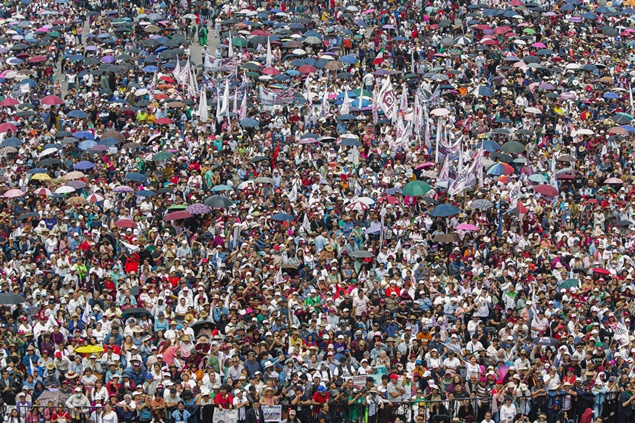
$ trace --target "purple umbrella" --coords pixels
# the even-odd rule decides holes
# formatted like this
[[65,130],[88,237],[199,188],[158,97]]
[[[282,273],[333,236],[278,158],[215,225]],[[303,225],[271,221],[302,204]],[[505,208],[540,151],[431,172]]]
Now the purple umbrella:
[[302,144],[308,144],[317,143],[318,141],[317,139],[313,138],[302,138],[299,143]]
[[185,211],[193,215],[200,215],[209,213],[213,210],[208,206],[204,204],[196,203],[198,204],[193,204],[188,207]]
[[553,90],[555,89],[554,85],[547,83],[542,82],[539,86],[540,89],[545,90]]
[[87,50],[94,51],[98,50],[98,47],[96,46],[88,46],[84,49]]
[[135,191],[131,188],[127,186],[119,186],[117,187],[116,187],[112,190],[113,192],[122,193],[134,192]]
[[81,189],[85,187],[86,187],[87,184],[85,182],[78,180],[74,180],[69,182],[65,185],[72,187],[76,189]]
[[101,60],[102,63],[111,63],[115,62],[115,58],[111,55],[106,55],[108,56],[104,56]]
[[384,69],[380,69],[376,71],[375,70],[374,75],[379,76],[388,75],[389,73],[390,72]]
[[109,146],[98,144],[100,145],[96,145],[89,150],[93,151],[105,151],[109,150],[110,147]]

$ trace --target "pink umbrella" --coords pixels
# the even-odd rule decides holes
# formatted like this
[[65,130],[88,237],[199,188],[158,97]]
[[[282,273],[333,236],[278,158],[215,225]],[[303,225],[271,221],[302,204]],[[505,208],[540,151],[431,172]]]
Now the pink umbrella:
[[454,228],[457,230],[472,231],[478,230],[478,228],[477,226],[472,224],[463,223],[458,225]]
[[20,104],[19,101],[13,98],[6,98],[0,102],[0,106],[6,107],[13,106]]
[[17,132],[17,127],[12,123],[5,122],[5,123],[0,124],[0,133],[13,132]]
[[98,194],[92,194],[88,196],[87,199],[90,203],[95,203],[105,200],[103,199],[105,198]]
[[546,45],[542,43],[538,42],[532,44],[532,47],[539,48],[546,48]]
[[25,192],[19,189],[11,189],[7,191],[6,191],[3,196],[6,198],[15,198],[23,196],[25,193]]
[[424,163],[417,165],[416,169],[418,170],[421,169],[429,167],[436,165],[435,164],[431,162],[424,162]]
[[59,97],[58,96],[48,95],[50,96],[45,96],[41,101],[42,104],[51,105],[59,105],[64,104],[63,100]]
[[45,188],[40,188],[35,191],[36,196],[37,195],[48,196],[52,195],[51,191],[49,189]]

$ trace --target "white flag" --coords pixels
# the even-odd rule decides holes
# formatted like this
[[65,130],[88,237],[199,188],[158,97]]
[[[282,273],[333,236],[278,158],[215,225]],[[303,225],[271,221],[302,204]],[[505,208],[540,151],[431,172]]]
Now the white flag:
[[222,106],[220,114],[221,115],[225,114],[229,107],[229,78],[227,78],[225,82],[225,86],[222,103]]
[[181,71],[182,71],[179,60],[176,60],[176,65],[174,69],[173,70],[172,74],[177,83],[179,83],[180,79]]
[[340,115],[350,114],[350,104],[349,100],[348,93],[346,90],[345,93],[342,105],[340,109]]
[[230,30],[229,35],[228,54],[228,58],[230,58],[234,56],[233,46],[232,39],[232,35]]
[[325,87],[321,106],[320,107],[319,118],[324,118],[328,116],[329,111],[328,92],[326,85]]
[[232,109],[235,114],[238,115],[239,110],[238,109],[237,99],[238,91],[235,91],[235,93],[233,97],[233,107]]
[[222,118],[222,114],[221,111],[222,111],[220,91],[218,87],[216,88],[217,94],[216,114],[216,118],[218,122],[220,122]]
[[87,302],[86,304],[81,317],[81,321],[86,324],[88,324],[90,320],[91,308],[89,304]]
[[247,116],[247,92],[245,91],[243,95],[239,113],[239,119],[241,120],[246,118]]
[[378,105],[383,111],[387,119],[389,119],[394,122],[396,121],[397,113],[397,101],[395,93],[391,82],[388,77],[384,82],[383,86],[379,94],[378,99]]
[[311,227],[310,222],[308,217],[308,213],[306,213],[305,212],[303,221],[302,226],[307,233],[310,233],[311,231]]
[[202,88],[200,95],[198,112],[200,121],[205,122],[209,119],[208,110],[207,99],[206,94],[206,90]]
[[269,38],[267,40],[267,46],[266,61],[265,66],[267,67],[271,67],[272,65],[272,55],[271,46]]
[[178,83],[182,85],[187,84],[190,78],[190,64],[189,59],[186,64],[181,70],[179,77],[177,80]]

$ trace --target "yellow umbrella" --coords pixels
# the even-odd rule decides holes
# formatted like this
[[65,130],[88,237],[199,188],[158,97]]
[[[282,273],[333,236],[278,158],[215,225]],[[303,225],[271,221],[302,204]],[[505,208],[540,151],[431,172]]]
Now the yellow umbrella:
[[90,345],[86,346],[80,347],[75,350],[75,352],[80,353],[87,354],[100,353],[104,351],[103,347],[99,345]]
[[50,180],[52,179],[48,174],[44,173],[38,173],[34,175],[33,175],[31,179],[34,180],[41,180],[39,181],[46,180]]

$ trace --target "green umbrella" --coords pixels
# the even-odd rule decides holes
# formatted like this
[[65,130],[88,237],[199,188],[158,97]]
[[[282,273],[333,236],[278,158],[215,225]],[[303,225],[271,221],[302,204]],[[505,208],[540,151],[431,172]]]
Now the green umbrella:
[[173,153],[172,153],[165,151],[164,152],[160,152],[156,154],[152,157],[152,161],[164,161],[170,159],[172,156],[173,158]]
[[526,28],[522,31],[526,34],[534,34],[537,32],[532,28]]
[[232,44],[235,46],[241,47],[245,47],[248,45],[248,41],[246,39],[240,38],[233,38],[232,40]]
[[355,95],[359,97],[360,95],[363,97],[372,97],[372,95],[369,91],[360,89],[356,89],[352,91]]
[[516,141],[510,141],[506,143],[501,147],[501,151],[509,153],[519,153],[524,151],[525,150],[525,146],[521,143]]
[[187,209],[188,206],[186,205],[173,205],[168,208],[168,210],[183,210]]
[[251,77],[259,77],[260,75],[259,73],[255,72],[246,72],[245,75]]
[[241,69],[246,69],[252,71],[260,71],[262,67],[258,64],[254,62],[248,62],[241,66]]
[[579,284],[579,280],[575,279],[568,279],[558,286],[561,289],[577,288]]
[[47,34],[51,37],[60,37],[61,35],[62,34],[57,31],[51,31]]
[[402,190],[402,194],[410,196],[423,196],[432,189],[430,185],[423,181],[416,180],[408,183],[404,186]]

